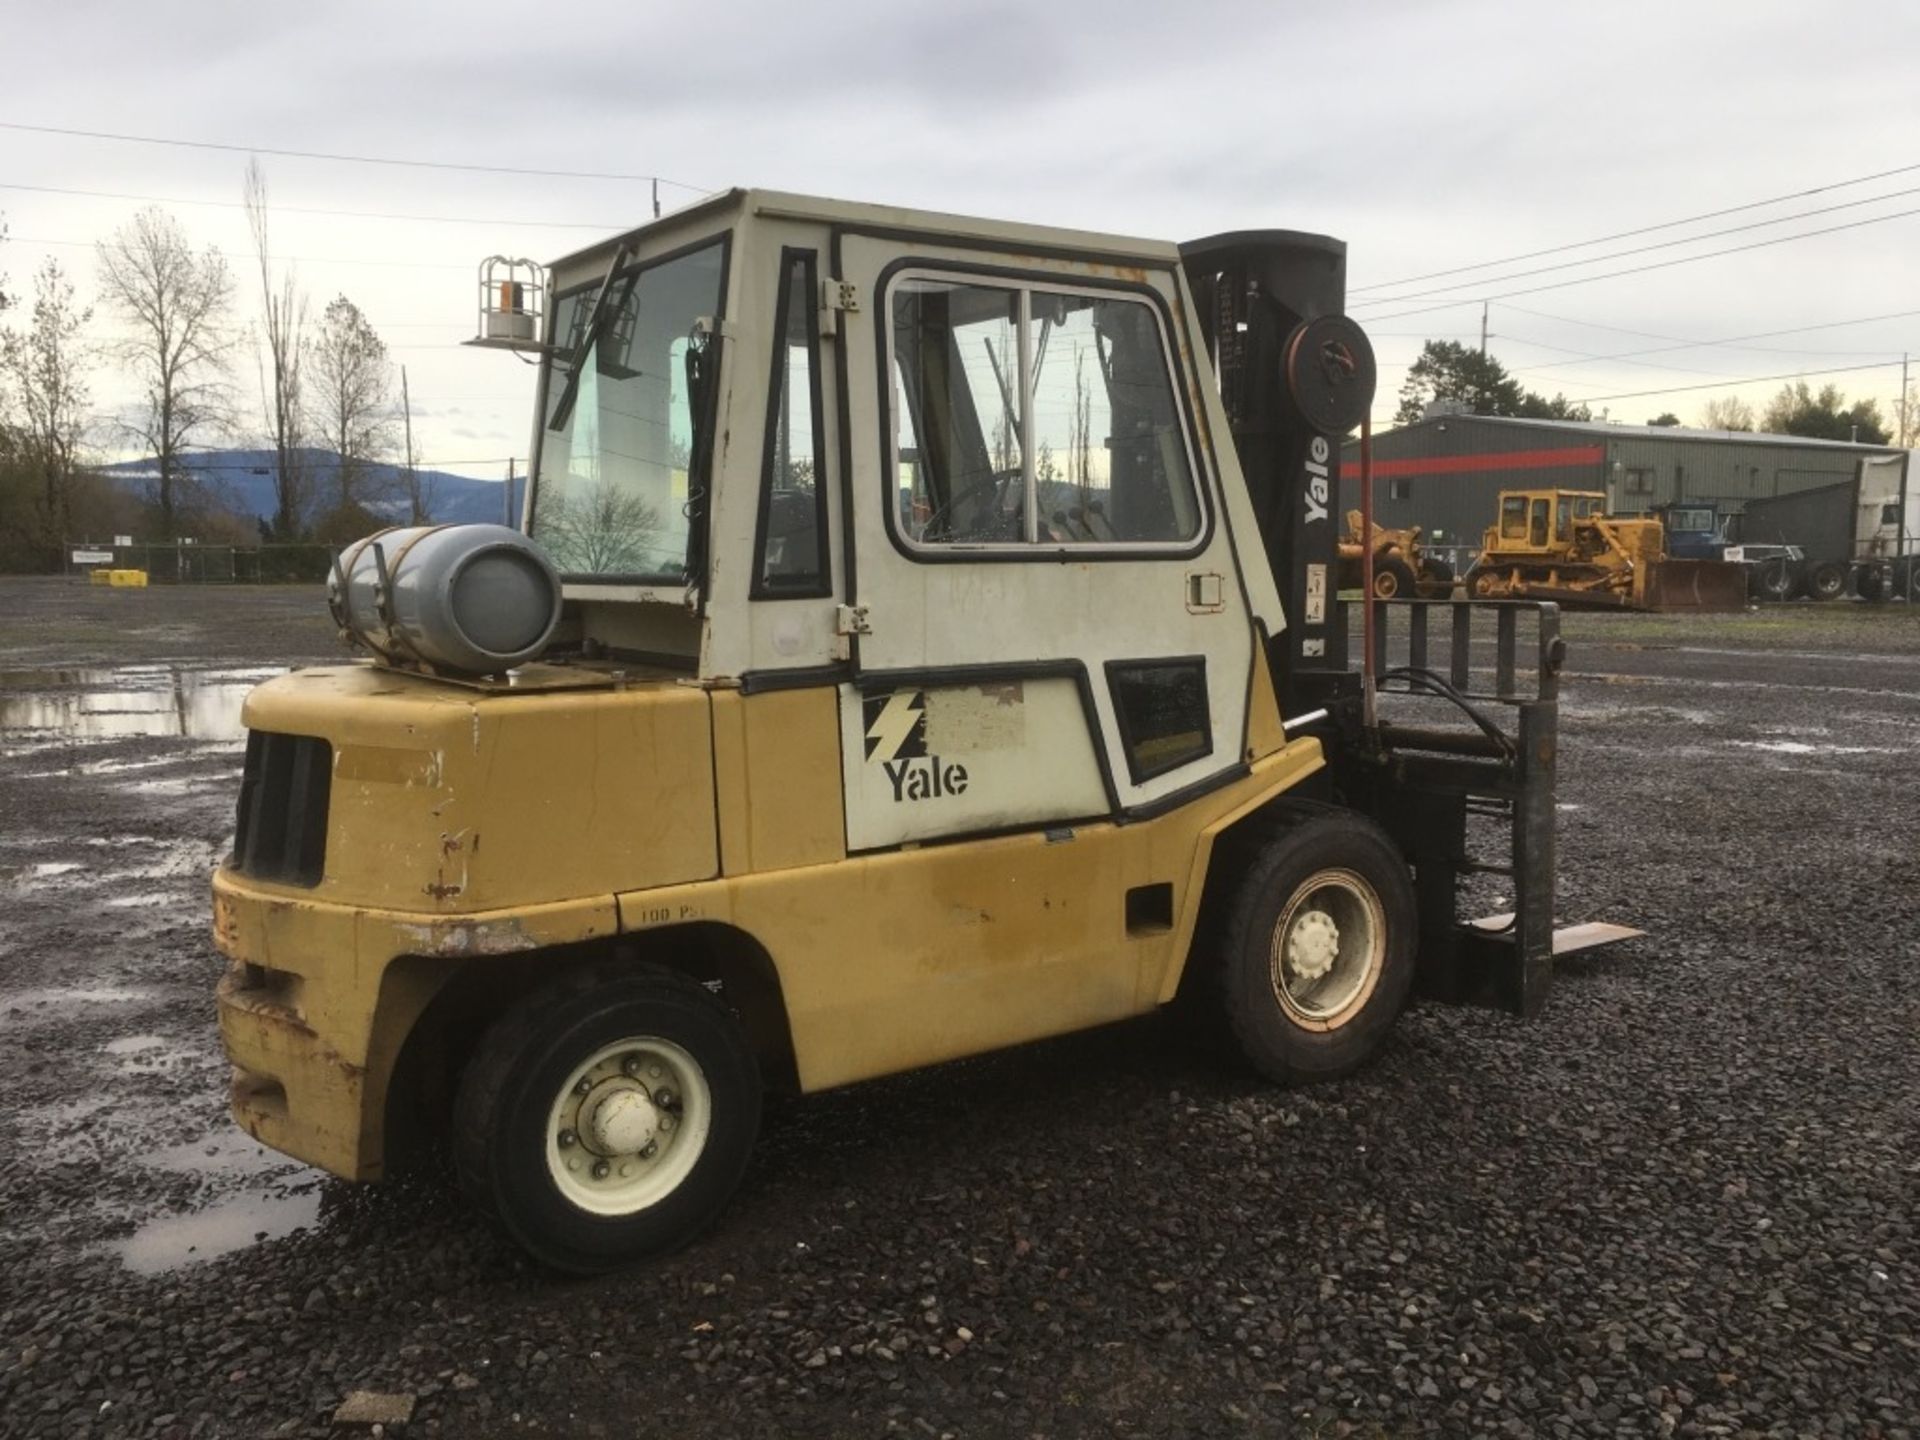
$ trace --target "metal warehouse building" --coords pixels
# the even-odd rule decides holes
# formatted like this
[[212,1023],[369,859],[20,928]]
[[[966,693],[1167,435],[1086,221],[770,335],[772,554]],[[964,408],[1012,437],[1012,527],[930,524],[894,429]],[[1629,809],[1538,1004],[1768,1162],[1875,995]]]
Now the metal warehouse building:
[[[1898,457],[1904,476],[1908,452],[1895,448],[1767,434],[1466,415],[1437,415],[1373,438],[1375,520],[1386,527],[1423,526],[1429,539],[1442,546],[1475,546],[1495,516],[1498,493],[1504,489],[1554,487],[1606,492],[1611,513],[1632,515],[1677,501],[1711,503],[1723,511],[1741,512],[1749,501],[1828,487],[1857,478],[1861,461]],[[1342,510],[1358,506],[1359,441],[1350,439],[1342,453]]]

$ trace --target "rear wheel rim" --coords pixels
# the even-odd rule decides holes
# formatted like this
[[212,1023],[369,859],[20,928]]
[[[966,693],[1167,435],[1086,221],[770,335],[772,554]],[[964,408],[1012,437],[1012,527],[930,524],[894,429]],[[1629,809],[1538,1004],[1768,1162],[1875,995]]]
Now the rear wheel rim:
[[635,1036],[601,1047],[572,1068],[549,1109],[544,1148],[548,1173],[559,1194],[573,1206],[592,1214],[616,1219],[654,1207],[683,1184],[705,1150],[712,1127],[712,1089],[699,1062],[682,1046],[660,1037]]
[[1332,1031],[1350,1022],[1365,1007],[1384,970],[1387,934],[1384,907],[1374,887],[1355,871],[1339,869],[1318,872],[1298,886],[1280,912],[1270,941],[1269,978],[1274,995],[1288,1019],[1305,1030]]
[[1400,588],[1398,577],[1392,570],[1377,573],[1374,579],[1374,594],[1377,599],[1391,599],[1396,597]]

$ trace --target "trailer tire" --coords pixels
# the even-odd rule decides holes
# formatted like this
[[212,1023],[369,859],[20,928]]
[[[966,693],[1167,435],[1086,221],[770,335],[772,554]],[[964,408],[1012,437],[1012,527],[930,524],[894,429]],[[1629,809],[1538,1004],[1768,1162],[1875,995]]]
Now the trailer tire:
[[758,1130],[762,1098],[757,1062],[740,1023],[708,991],[687,977],[658,967],[628,965],[590,969],[565,978],[516,1005],[487,1029],[463,1073],[454,1109],[451,1146],[461,1187],[523,1250],[555,1270],[583,1274],[608,1270],[684,1244],[718,1216],[744,1172]]
[[1794,563],[1785,557],[1776,557],[1759,562],[1753,569],[1749,589],[1755,599],[1771,602],[1783,602],[1792,598],[1799,584],[1799,578]]
[[1374,569],[1373,580],[1373,598],[1384,600],[1411,598],[1417,590],[1417,578],[1412,568],[1404,559],[1391,555],[1380,558]]
[[1393,843],[1374,823],[1348,812],[1322,810],[1262,839],[1245,855],[1220,927],[1214,975],[1218,1013],[1233,1048],[1248,1066],[1270,1080],[1293,1085],[1334,1078],[1354,1070],[1375,1053],[1405,1003],[1414,976],[1417,912],[1408,867]]
[[1831,601],[1839,598],[1846,593],[1849,576],[1847,567],[1841,563],[1829,561],[1816,564],[1808,570],[1806,578],[1806,590],[1811,599],[1818,601]]

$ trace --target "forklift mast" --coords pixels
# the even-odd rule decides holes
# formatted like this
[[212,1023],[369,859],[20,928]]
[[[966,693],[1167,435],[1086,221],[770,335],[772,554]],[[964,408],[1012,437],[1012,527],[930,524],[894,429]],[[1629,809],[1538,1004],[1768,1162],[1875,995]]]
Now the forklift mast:
[[[1553,603],[1450,600],[1371,601],[1372,664],[1356,669],[1349,643],[1351,608],[1336,591],[1341,442],[1368,417],[1377,378],[1371,348],[1361,328],[1345,316],[1345,244],[1330,237],[1278,230],[1223,233],[1180,247],[1271,572],[1285,604],[1286,631],[1265,641],[1281,714],[1327,711],[1320,727],[1336,799],[1377,819],[1413,865],[1420,916],[1417,987],[1430,998],[1534,1014],[1544,1002],[1551,978],[1555,879],[1554,812],[1558,673],[1565,654]],[[1477,877],[1490,877],[1488,901],[1505,912],[1466,922],[1459,913]],[[1490,857],[1470,853],[1469,838],[1490,823],[1499,838]],[[1375,679],[1388,709],[1374,722],[1361,696]],[[1624,934],[1604,926],[1604,934],[1564,936],[1565,949]],[[1463,726],[1427,723],[1436,708]]]
[[1269,230],[1226,233],[1184,244],[1181,251],[1270,567],[1284,604],[1287,630],[1268,639],[1269,663],[1284,714],[1320,705],[1341,689],[1350,689],[1346,636],[1336,605],[1339,459],[1342,438],[1365,418],[1374,393],[1376,372],[1370,346],[1358,326],[1344,316],[1346,245],[1338,239],[1300,232]]

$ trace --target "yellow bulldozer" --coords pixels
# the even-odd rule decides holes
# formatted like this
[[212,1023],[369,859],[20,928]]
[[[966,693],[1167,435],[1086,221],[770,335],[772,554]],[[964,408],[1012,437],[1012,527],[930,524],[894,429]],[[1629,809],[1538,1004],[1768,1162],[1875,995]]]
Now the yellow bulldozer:
[[1741,566],[1720,561],[1675,558],[1667,554],[1664,526],[1657,518],[1608,516],[1603,493],[1548,489],[1501,492],[1497,523],[1486,530],[1482,551],[1464,579],[1473,598],[1551,600],[1563,605],[1655,611],[1739,611],[1746,603],[1746,573]]
[[[1454,576],[1451,566],[1426,552],[1421,540],[1422,527],[1388,528],[1375,524],[1371,528],[1374,553],[1372,587],[1375,599],[1444,598],[1451,592]],[[1346,529],[1337,542],[1338,589],[1357,590],[1363,587],[1363,537],[1368,529],[1359,510],[1350,510],[1345,515]]]

